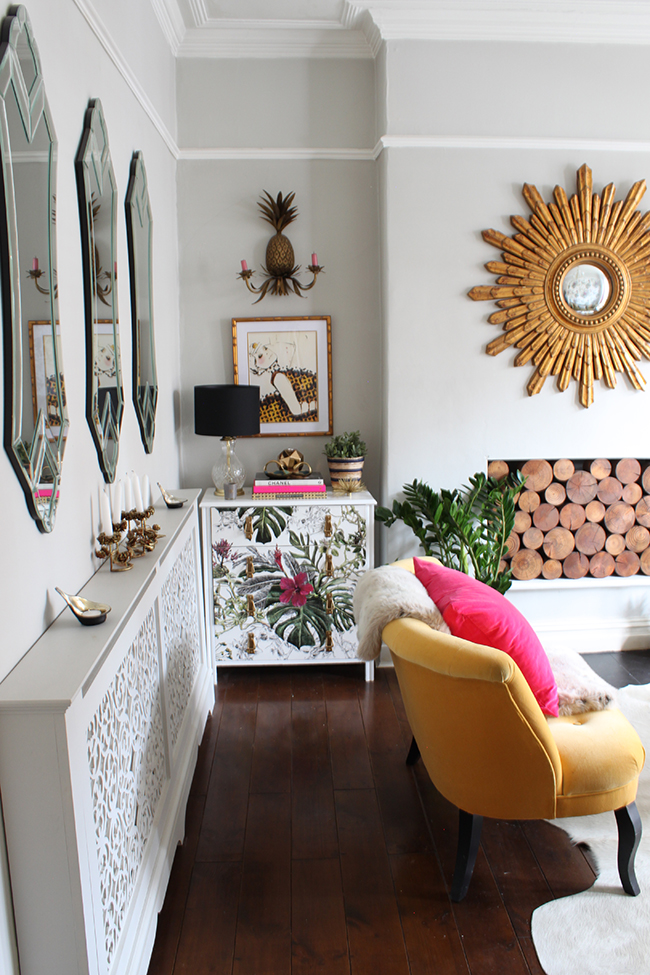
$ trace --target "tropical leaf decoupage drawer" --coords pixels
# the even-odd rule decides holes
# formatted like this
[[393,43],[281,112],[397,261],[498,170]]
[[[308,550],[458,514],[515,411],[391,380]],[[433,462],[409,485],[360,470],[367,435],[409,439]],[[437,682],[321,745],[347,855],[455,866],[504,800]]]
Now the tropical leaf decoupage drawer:
[[367,526],[363,510],[356,505],[255,506],[212,510],[212,566],[214,597],[215,648],[217,661],[298,662],[313,659],[350,659],[355,657],[357,644],[352,607],[352,596],[358,577],[367,567]]

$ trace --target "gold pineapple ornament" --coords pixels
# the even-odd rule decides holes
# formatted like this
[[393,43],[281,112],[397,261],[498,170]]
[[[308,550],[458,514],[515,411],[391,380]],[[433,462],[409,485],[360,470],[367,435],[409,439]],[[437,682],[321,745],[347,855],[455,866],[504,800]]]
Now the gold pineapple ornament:
[[[295,257],[293,247],[290,240],[281,232],[295,220],[298,214],[297,207],[291,205],[295,197],[293,192],[284,198],[280,191],[275,202],[268,192],[264,191],[264,199],[257,204],[262,212],[262,219],[266,220],[276,231],[275,235],[268,242],[266,252],[266,273],[273,277],[280,278],[283,284],[285,276],[294,274],[298,269],[295,265]],[[272,293],[288,293],[286,292],[276,292],[272,290]]]
[[311,290],[315,284],[317,275],[325,269],[317,264],[317,254],[312,253],[312,262],[307,268],[313,275],[312,281],[307,285],[302,284],[295,276],[301,269],[301,265],[296,265],[293,245],[283,232],[298,216],[297,207],[293,205],[295,193],[291,192],[285,196],[280,192],[275,199],[267,191],[263,191],[263,196],[257,204],[261,211],[262,219],[270,223],[276,232],[268,242],[266,252],[266,266],[261,266],[266,278],[259,287],[255,287],[250,280],[255,272],[247,266],[246,261],[242,260],[242,269],[238,276],[244,281],[248,289],[259,297],[255,303],[261,301],[267,293],[286,296],[293,292],[300,297],[304,297],[303,291]]

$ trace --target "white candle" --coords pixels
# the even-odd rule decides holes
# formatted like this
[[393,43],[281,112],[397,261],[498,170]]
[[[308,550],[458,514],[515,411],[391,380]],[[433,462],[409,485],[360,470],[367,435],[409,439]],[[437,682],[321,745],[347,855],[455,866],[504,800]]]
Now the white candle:
[[101,490],[99,498],[100,504],[101,528],[105,535],[112,535],[113,531],[112,526],[112,519],[110,503],[107,493]]
[[121,519],[121,515],[124,510],[124,487],[123,483],[120,479],[115,485],[113,508],[114,515],[117,519]]
[[134,473],[132,480],[135,507],[137,511],[141,513],[144,509],[141,487],[139,477]]
[[130,477],[127,474],[124,480],[124,510],[128,512],[133,509],[133,497],[132,486]]
[[144,511],[151,506],[152,502],[152,496],[150,482],[148,475],[144,474],[142,485],[143,500],[145,507]]

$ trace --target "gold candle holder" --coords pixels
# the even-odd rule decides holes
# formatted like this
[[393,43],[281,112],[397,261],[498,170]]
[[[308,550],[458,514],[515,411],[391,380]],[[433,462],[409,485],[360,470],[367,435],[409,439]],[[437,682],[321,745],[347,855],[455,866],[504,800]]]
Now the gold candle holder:
[[99,549],[95,551],[95,555],[101,559],[109,559],[110,571],[125,571],[132,568],[131,555],[128,550],[120,550],[119,545],[121,541],[123,532],[126,530],[127,524],[125,519],[118,523],[113,523],[113,532],[110,536],[101,531],[97,538],[100,545]]
[[156,524],[149,526],[145,522],[155,514],[155,508],[151,505],[145,511],[140,512],[135,509],[122,513],[124,518],[130,523],[134,522],[136,526],[127,532],[126,541],[127,549],[133,558],[141,557],[154,549],[159,538],[165,537],[160,532],[160,526]]

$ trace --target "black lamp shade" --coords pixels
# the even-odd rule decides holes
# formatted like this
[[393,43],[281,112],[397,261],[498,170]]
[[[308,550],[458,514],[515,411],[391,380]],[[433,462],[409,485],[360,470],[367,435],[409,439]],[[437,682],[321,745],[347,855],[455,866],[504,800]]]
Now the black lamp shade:
[[194,399],[195,433],[199,435],[225,437],[236,437],[256,435],[260,433],[259,386],[221,384],[194,386]]

